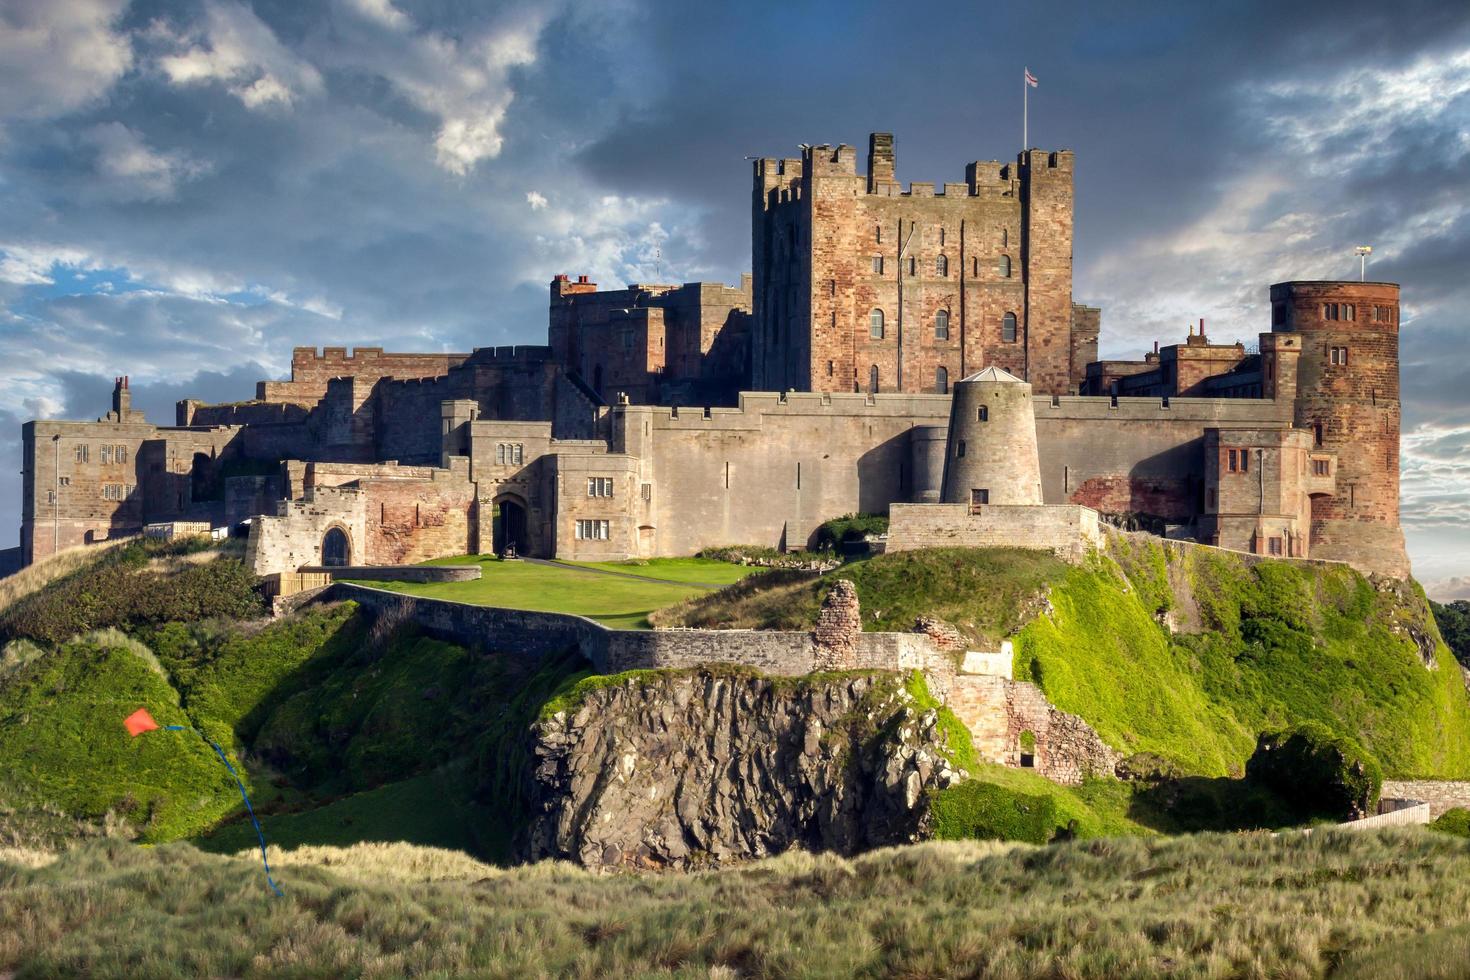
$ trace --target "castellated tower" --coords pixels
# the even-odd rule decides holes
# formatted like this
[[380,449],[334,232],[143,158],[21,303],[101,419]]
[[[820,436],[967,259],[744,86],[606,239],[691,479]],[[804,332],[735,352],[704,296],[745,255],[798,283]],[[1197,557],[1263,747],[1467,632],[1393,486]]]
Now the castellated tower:
[[1040,394],[1074,393],[1085,378],[1085,363],[1095,357],[1096,323],[1076,323],[1072,300],[1074,156],[1071,151],[1026,150],[1013,161],[972,161],[964,166],[964,181],[900,183],[893,135],[873,132],[869,139],[866,174],[860,173],[857,147],[803,146],[801,158],[754,160],[752,210],[753,313],[752,384],[758,390],[947,394],[954,381],[991,364],[1029,381]]
[[1312,496],[1310,554],[1317,558],[1344,560],[1403,576],[1409,572],[1408,561],[1399,520],[1399,460],[1400,412],[1398,337],[1399,315],[1399,285],[1391,283],[1340,281],[1297,281],[1274,284],[1270,291],[1273,335],[1297,335],[1300,340],[1293,423],[1313,433],[1313,444],[1337,453],[1336,491]]
[[952,401],[941,496],[941,503],[969,505],[972,509],[983,505],[1041,505],[1042,501],[1039,459],[1031,385],[998,368],[989,367],[955,384]]

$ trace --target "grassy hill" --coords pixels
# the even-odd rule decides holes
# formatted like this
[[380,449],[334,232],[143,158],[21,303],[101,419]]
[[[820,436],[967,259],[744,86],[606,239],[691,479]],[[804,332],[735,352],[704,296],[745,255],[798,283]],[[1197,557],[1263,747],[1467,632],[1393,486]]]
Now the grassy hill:
[[751,976],[886,976],[1123,977],[1192,976],[1439,978],[1461,977],[1470,954],[1470,843],[1425,829],[1378,833],[1207,835],[1174,839],[1115,839],[1042,847],[996,843],[922,844],[845,859],[796,853],[725,871],[680,875],[593,875],[560,863],[499,870],[455,854],[398,845],[307,849],[273,859],[284,898],[268,895],[257,856],[216,857],[179,843],[144,849],[104,841],[50,856],[0,850],[0,975],[93,977],[292,976],[649,976],[695,978]]
[[880,556],[845,566],[818,579],[773,572],[656,614],[656,625],[810,629],[827,588],[837,577],[852,580],[859,594],[865,630],[907,630],[920,614],[946,619],[981,650],[1009,635],[1015,643],[1015,676],[1036,682],[1057,706],[1081,716],[1124,753],[1150,752],[1202,777],[1240,773],[1259,732],[1310,719],[1361,741],[1390,777],[1470,778],[1470,707],[1461,673],[1438,633],[1422,593],[1410,584],[1372,582],[1346,567],[1252,560],[1236,554],[1132,536],[1115,538],[1109,550],[1079,567],[1041,553],[1006,549],[937,549]]

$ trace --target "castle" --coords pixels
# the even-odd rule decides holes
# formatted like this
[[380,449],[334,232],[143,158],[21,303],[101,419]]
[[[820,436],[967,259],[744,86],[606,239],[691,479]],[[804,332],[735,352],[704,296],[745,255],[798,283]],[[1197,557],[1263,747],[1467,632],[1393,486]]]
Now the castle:
[[[753,161],[752,273],[739,284],[632,285],[612,292],[560,274],[551,281],[547,347],[484,348],[465,354],[391,354],[376,348],[297,348],[289,382],[260,382],[255,400],[225,404],[180,401],[174,426],[152,425],[131,407],[127,378],[118,378],[111,412],[94,422],[34,421],[24,425],[23,560],[173,522],[206,522],[217,529],[249,522],[248,558],[261,575],[347,565],[387,565],[490,550],[584,560],[686,554],[721,544],[804,548],[821,521],[851,512],[892,512],[897,542],[1026,543],[1027,531],[1082,510],[1204,543],[1271,556],[1332,559],[1400,578],[1410,571],[1398,518],[1398,286],[1363,282],[1286,282],[1271,286],[1271,323],[1254,346],[1211,344],[1203,329],[1136,362],[1096,360],[1100,310],[1072,302],[1073,153],[1024,150],[1014,163],[970,162],[963,183],[899,185],[891,135],[872,134],[866,175],[857,174],[853,147],[807,146],[799,159]],[[1021,523],[1005,523],[1012,507],[1031,508]],[[951,394],[968,377],[975,390]]]

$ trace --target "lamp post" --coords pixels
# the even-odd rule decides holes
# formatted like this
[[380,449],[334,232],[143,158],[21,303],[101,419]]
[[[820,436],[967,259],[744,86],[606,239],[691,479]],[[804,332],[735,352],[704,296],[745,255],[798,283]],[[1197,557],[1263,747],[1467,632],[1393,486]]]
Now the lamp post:
[[1365,281],[1366,267],[1366,257],[1371,254],[1373,249],[1371,245],[1360,245],[1355,248],[1355,253],[1360,259],[1360,282]]

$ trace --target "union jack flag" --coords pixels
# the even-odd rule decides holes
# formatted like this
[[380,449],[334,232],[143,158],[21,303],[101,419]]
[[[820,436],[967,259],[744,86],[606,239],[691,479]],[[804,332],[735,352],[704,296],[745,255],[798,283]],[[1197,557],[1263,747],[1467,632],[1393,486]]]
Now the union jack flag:
[[1025,70],[1025,83],[1032,87],[1038,87],[1038,82],[1035,76],[1027,68]]

